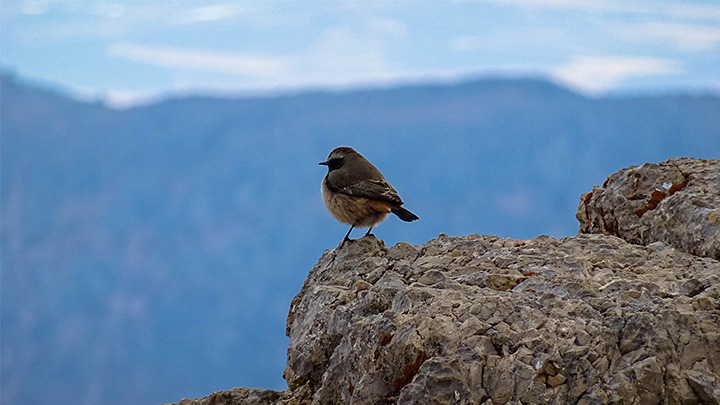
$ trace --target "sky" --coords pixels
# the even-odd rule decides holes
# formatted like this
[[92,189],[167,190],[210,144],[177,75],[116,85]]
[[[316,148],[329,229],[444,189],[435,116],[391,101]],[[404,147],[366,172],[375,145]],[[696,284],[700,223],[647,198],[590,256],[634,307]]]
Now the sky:
[[213,94],[254,94],[318,88],[352,88],[424,81],[441,81],[490,76],[543,76],[588,95],[649,93],[683,90],[720,92],[720,1],[539,0],[411,1],[254,0],[229,2],[201,1],[172,1],[0,0],[0,67],[29,80],[58,86],[80,97],[105,100],[109,105],[120,107],[148,102],[157,98],[190,93]]

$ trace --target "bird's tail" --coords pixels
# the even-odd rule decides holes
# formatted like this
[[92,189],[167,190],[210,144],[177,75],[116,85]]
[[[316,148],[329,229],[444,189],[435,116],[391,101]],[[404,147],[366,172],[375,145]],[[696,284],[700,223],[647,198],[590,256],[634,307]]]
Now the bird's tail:
[[404,208],[400,206],[396,206],[398,207],[392,207],[391,211],[396,215],[402,220],[408,222],[414,221],[419,219],[419,217],[415,215],[415,214]]

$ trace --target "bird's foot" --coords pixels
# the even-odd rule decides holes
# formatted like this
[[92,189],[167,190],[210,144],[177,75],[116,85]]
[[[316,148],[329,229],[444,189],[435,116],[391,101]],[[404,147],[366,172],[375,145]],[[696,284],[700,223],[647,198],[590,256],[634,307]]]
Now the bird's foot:
[[342,248],[346,242],[354,240],[350,238],[349,235],[346,235],[344,239],[343,239],[338,247],[338,249]]

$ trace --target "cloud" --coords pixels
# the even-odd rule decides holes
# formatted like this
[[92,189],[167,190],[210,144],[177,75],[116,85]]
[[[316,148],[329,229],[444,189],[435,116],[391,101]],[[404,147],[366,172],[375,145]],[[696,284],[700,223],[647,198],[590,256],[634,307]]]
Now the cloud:
[[683,4],[676,4],[669,6],[664,10],[668,17],[675,18],[701,20],[720,22],[720,5],[706,5],[681,3]]
[[470,52],[480,50],[487,47],[487,43],[489,42],[487,37],[480,35],[462,35],[464,36],[457,37],[450,40],[449,47],[452,51],[459,52]]
[[93,94],[92,101],[98,98],[102,98],[107,107],[115,109],[123,109],[132,107],[152,104],[161,98],[158,92],[149,90],[143,91],[121,90],[111,90],[104,93],[101,97]]
[[182,12],[180,17],[177,22],[182,23],[209,22],[223,20],[237,16],[241,11],[239,6],[231,4],[213,4],[192,8]]
[[348,29],[329,29],[321,37],[319,41],[308,50],[307,54],[303,57],[304,65],[309,72],[314,71],[323,72],[322,75],[330,74],[335,75],[350,75],[382,72],[388,70],[389,65],[386,59],[386,54],[383,41],[378,38],[365,36]]
[[646,1],[607,0],[603,1],[589,0],[476,0],[482,2],[525,9],[530,8],[539,8],[588,12],[618,13],[622,14],[635,15],[657,16],[670,19],[686,19],[712,21],[716,22],[720,21],[720,5],[692,3],[681,1],[673,1],[662,3]]
[[[171,47],[120,43],[112,45],[107,52],[110,56],[170,70],[172,92],[187,92],[199,87],[230,93],[241,91],[249,93],[316,86],[331,87],[375,83],[388,83],[405,76],[407,72],[399,72],[388,60],[389,53],[382,39],[383,35],[394,35],[400,27],[385,22],[377,26],[367,27],[375,31],[382,31],[381,35],[370,32],[359,33],[347,28],[328,29],[321,34],[315,43],[294,53],[282,56],[199,50]],[[116,89],[105,93],[107,105],[120,108],[151,102],[153,97],[131,90]]]
[[695,24],[689,24],[673,22],[648,22],[646,23],[621,27],[616,30],[617,34],[624,39],[638,41],[659,40],[670,44],[678,49],[685,51],[706,51],[711,50],[720,46],[720,26],[715,25],[711,26]]
[[639,10],[637,3],[620,2],[610,1],[578,0],[480,0],[489,3],[522,8],[534,7],[543,8],[589,11],[635,11]]
[[614,87],[627,78],[660,75],[669,75],[683,73],[680,64],[676,61],[665,59],[645,57],[633,57],[610,56],[606,57],[580,57],[552,72],[552,76],[559,81],[569,86],[591,94],[601,93]]
[[40,0],[27,0],[22,3],[21,8],[21,12],[25,14],[36,15],[40,15],[46,13],[48,9],[49,3],[48,1]]
[[542,49],[546,52],[550,49],[560,49],[564,52],[578,52],[582,50],[581,45],[576,44],[572,41],[574,37],[572,32],[563,27],[552,26],[546,27],[525,26],[520,29],[516,27],[479,35],[465,35],[451,38],[448,43],[448,50],[460,53],[482,51],[506,52],[510,49],[517,51],[521,50],[526,54]]
[[271,57],[228,52],[197,51],[171,47],[157,47],[134,44],[114,44],[109,51],[109,55],[115,57],[156,66],[178,69],[219,72],[238,75],[268,77],[279,75],[287,71],[294,62],[290,57]]
[[373,31],[380,33],[388,34],[396,36],[401,36],[406,34],[406,25],[402,22],[397,20],[391,19],[375,19],[370,22],[370,26]]
[[490,0],[488,2],[500,4],[522,6],[536,6],[556,8],[582,8],[592,6],[593,2],[581,0]]

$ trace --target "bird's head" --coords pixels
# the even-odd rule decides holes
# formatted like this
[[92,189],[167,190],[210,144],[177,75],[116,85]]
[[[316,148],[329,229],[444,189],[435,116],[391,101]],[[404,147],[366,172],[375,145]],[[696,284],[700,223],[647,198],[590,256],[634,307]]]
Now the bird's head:
[[318,164],[328,166],[328,171],[330,172],[338,169],[342,167],[347,161],[360,155],[353,148],[349,147],[338,147],[333,150],[329,155],[327,160]]

